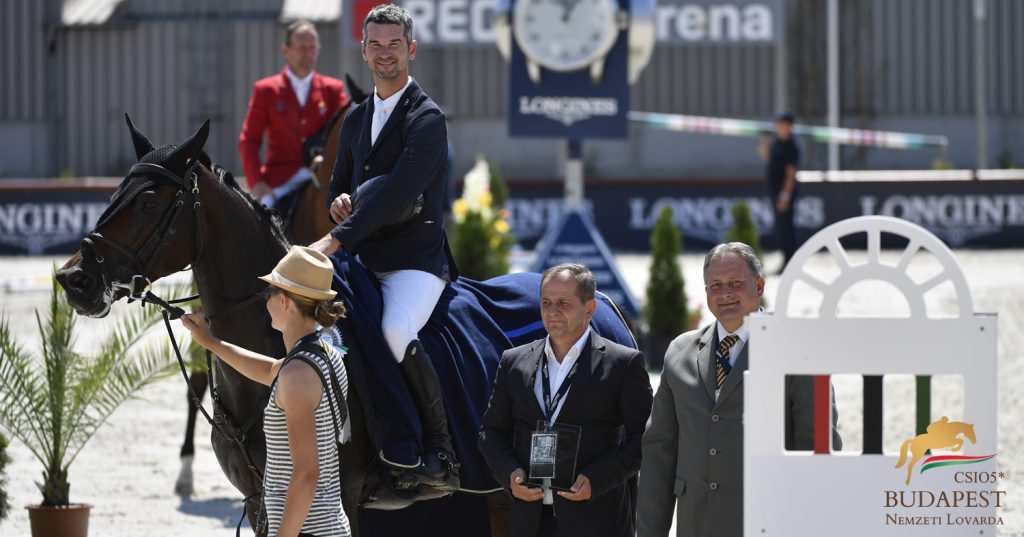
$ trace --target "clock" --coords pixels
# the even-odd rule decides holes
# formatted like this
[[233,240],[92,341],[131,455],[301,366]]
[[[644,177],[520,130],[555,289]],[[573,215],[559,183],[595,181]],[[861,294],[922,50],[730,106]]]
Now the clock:
[[625,27],[627,16],[619,9],[617,0],[517,0],[512,13],[512,28],[516,41],[526,57],[528,74],[535,84],[540,82],[541,68],[562,72],[566,72],[589,68],[593,82],[598,85],[603,74],[605,57],[617,40],[620,32]]

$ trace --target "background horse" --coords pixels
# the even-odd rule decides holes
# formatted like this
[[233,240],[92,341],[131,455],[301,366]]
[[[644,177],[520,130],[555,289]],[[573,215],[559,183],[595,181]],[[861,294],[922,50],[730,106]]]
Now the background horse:
[[[216,174],[196,160],[208,133],[208,123],[181,145],[156,148],[128,122],[140,164],[134,165],[78,252],[58,271],[57,278],[78,313],[95,317],[105,316],[116,299],[142,296],[147,283],[192,265],[203,307],[216,336],[270,356],[284,356],[280,335],[272,329],[260,293],[263,286],[256,277],[270,271],[288,247],[275,215],[242,190],[227,171],[215,167]],[[474,444],[480,416],[488,400],[501,351],[543,332],[539,316],[539,274],[511,275],[486,282],[460,281],[450,285],[421,336],[442,378],[466,383],[469,394],[448,387],[444,394],[458,454],[463,466],[463,484],[476,481],[475,493],[500,490],[487,471],[479,471],[482,459]],[[375,367],[398,369],[393,360],[374,355],[386,348],[379,327],[380,292],[369,272],[343,255],[336,257],[335,287],[350,313],[338,326],[350,350],[345,362],[350,377],[349,408],[353,435],[341,452],[343,503],[355,529],[359,530],[359,507],[399,509],[414,501],[442,494],[434,489],[400,493],[386,486],[390,475],[380,462],[383,452],[379,423],[387,416],[376,406],[383,395],[378,378],[366,372]],[[246,496],[246,509],[258,535],[266,531],[259,527],[259,490],[266,456],[261,414],[267,402],[268,388],[250,381],[219,361],[215,370],[213,448],[228,479]],[[443,511],[444,500],[421,510],[420,535],[433,531],[450,534],[486,533],[486,502],[477,502],[479,512]],[[632,337],[611,303],[601,302],[593,323],[596,333],[631,345]],[[457,525],[474,516],[485,524],[483,532]],[[500,311],[511,315],[512,321],[505,328],[490,319]],[[390,514],[389,519],[408,519],[410,511]],[[467,347],[480,347],[484,352],[472,355]],[[453,495],[481,501],[481,495]],[[367,412],[376,412],[371,428]]]

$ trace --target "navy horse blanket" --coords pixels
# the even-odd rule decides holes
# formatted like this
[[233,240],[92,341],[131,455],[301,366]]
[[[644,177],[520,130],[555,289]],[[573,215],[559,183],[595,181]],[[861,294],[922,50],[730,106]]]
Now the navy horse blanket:
[[[489,401],[498,364],[504,351],[546,336],[540,317],[540,273],[517,273],[480,282],[462,278],[447,286],[425,327],[420,331],[419,336],[437,371],[443,392],[454,449],[461,465],[461,488],[468,492],[486,492],[500,490],[477,447],[477,438],[483,414]],[[339,320],[338,326],[349,350],[349,367],[357,372],[354,380],[360,384],[372,442],[384,460],[403,465],[415,465],[419,460],[423,431],[416,409],[401,374],[381,333],[382,303],[379,285],[373,274],[344,252],[331,257],[336,267],[333,287],[348,310],[346,318]],[[591,322],[592,328],[603,337],[636,349],[636,342],[614,304],[598,292],[598,306]]]

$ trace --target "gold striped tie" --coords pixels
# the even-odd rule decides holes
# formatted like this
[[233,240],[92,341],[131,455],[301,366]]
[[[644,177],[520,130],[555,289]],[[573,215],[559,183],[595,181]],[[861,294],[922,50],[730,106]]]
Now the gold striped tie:
[[730,360],[730,350],[740,338],[736,335],[727,335],[720,343],[717,350],[716,371],[716,390],[720,390],[724,384],[727,376],[731,371],[732,367]]

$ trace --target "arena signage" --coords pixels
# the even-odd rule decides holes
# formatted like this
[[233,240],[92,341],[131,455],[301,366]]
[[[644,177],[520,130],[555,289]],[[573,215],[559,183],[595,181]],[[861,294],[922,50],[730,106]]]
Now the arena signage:
[[48,253],[72,251],[86,233],[91,230],[100,215],[107,206],[106,202],[93,203],[72,201],[56,202],[27,202],[0,203],[0,253],[5,255],[16,254],[40,255]]
[[[784,8],[781,0],[659,0],[655,15],[657,42],[667,44],[704,45],[725,45],[729,44],[762,45],[777,43],[784,36]],[[402,0],[395,3],[407,8],[414,18],[415,37],[419,43],[444,46],[495,46],[494,19],[500,7],[498,0]],[[343,16],[343,20],[348,20],[345,45],[357,44],[361,38],[361,22],[372,7],[387,2],[380,0],[356,0],[350,13]]]
[[[893,216],[921,225],[953,247],[1024,247],[1024,181],[939,181],[932,183],[810,183],[802,185],[803,194],[797,201],[795,218],[799,236],[806,238],[829,224],[848,218],[865,215]],[[672,208],[675,221],[683,234],[685,247],[694,250],[706,249],[720,241],[732,224],[731,208],[736,201],[745,201],[761,233],[763,246],[773,248],[773,210],[760,181],[722,181],[687,184],[676,182],[639,185],[632,183],[596,183],[587,186],[586,201],[604,238],[613,250],[638,251],[647,250],[650,231],[659,212],[667,206]],[[563,209],[560,188],[555,185],[526,187],[512,184],[508,208],[513,229],[524,248],[531,249],[549,225],[557,221]]]

